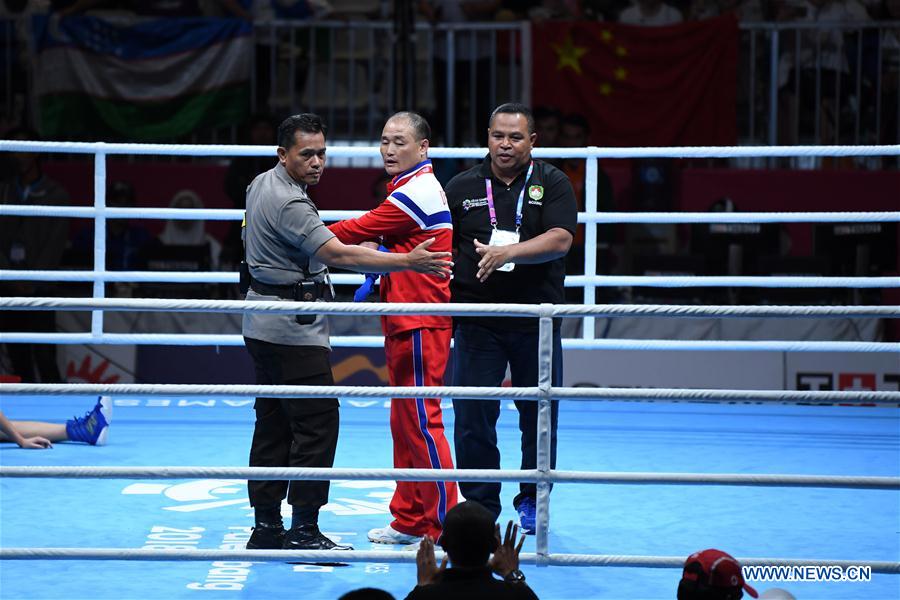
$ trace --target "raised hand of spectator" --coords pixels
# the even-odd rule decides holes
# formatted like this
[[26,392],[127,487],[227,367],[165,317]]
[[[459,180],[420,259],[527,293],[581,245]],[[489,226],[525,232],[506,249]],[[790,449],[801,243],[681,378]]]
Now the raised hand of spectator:
[[525,534],[522,534],[521,539],[516,543],[519,528],[511,519],[508,523],[503,541],[501,543],[499,524],[495,524],[495,539],[497,543],[497,547],[489,561],[489,565],[493,572],[505,578],[511,572],[519,569],[519,554],[525,540]]
[[[417,570],[417,582],[419,586],[427,585],[438,582],[447,566],[448,560],[447,554],[442,560],[440,567],[437,566],[434,547],[434,539],[430,536],[426,535],[420,543],[416,558]],[[516,556],[516,564],[518,560]]]

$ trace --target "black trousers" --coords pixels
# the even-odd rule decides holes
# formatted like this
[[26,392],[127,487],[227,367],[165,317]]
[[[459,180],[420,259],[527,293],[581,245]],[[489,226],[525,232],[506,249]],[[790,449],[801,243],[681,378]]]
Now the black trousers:
[[[538,385],[538,332],[497,330],[472,323],[458,323],[454,333],[454,386],[483,386],[500,387],[509,364],[512,387],[529,387]],[[497,444],[496,424],[500,415],[501,403],[496,400],[453,400],[455,417],[454,436],[457,469],[500,469],[500,451]],[[519,427],[521,434],[521,469],[528,470],[537,468],[537,401],[518,401],[514,402],[519,412]],[[497,517],[501,514],[500,482],[460,482],[459,488],[466,499],[478,501]],[[560,329],[554,329],[551,385],[561,386],[563,377],[561,339]],[[556,468],[557,448],[558,401],[551,401],[551,445],[550,468]],[[536,494],[536,483],[520,483],[519,492],[513,501],[515,507],[526,497],[534,498]]]
[[[334,398],[304,399],[258,397],[255,403],[256,421],[250,452],[249,465],[271,467],[333,467],[339,429],[338,401]],[[254,361],[257,384],[288,385],[333,385],[334,381],[328,357],[329,351],[322,347],[281,345],[245,338],[246,345]],[[327,503],[330,483],[326,481],[267,481],[249,480],[248,487],[251,506],[278,506],[286,496],[290,505],[316,509]]]

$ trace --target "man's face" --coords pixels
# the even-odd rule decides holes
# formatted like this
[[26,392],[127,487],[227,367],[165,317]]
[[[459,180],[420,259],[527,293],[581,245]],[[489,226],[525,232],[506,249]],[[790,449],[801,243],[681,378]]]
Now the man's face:
[[502,171],[508,171],[520,168],[530,160],[536,134],[529,133],[527,120],[525,116],[519,113],[498,113],[489,126],[488,135],[488,144],[489,152],[493,165]]
[[280,146],[277,151],[280,163],[283,165],[290,177],[299,183],[304,183],[308,185],[316,185],[319,181],[324,170],[326,155],[325,136],[321,133],[311,133],[296,131],[294,135],[295,142],[288,150]]
[[403,117],[388,120],[383,129],[380,150],[386,172],[393,177],[411,168],[426,159],[429,143],[427,139],[416,140],[416,134],[409,120]]
[[536,127],[537,138],[536,143],[543,147],[553,147],[557,145],[559,137],[559,120],[555,117],[550,116],[536,121],[535,125]]
[[[26,152],[17,152],[11,154],[15,162],[19,175],[26,175],[31,170],[38,159],[36,153]],[[13,135],[11,139],[22,141],[26,141],[30,137],[24,131]]]
[[577,125],[566,123],[562,127],[559,139],[560,146],[565,147],[586,147],[588,144],[588,136],[586,131],[581,127]]

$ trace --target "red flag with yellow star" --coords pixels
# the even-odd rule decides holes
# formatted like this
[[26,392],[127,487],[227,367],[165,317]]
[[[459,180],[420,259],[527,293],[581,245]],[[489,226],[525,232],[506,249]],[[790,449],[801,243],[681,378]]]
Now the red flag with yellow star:
[[591,143],[603,146],[661,146],[734,145],[736,141],[736,94],[738,35],[737,20],[730,16],[663,27],[641,27],[598,22],[549,22],[532,25],[533,55],[532,105],[556,107],[566,113],[580,113],[591,122]]

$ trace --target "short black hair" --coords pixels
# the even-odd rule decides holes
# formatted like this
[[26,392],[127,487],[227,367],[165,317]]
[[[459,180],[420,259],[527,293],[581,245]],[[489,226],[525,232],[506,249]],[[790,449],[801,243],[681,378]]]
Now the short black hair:
[[134,206],[135,200],[135,190],[130,182],[122,180],[118,180],[111,183],[107,189],[107,204],[111,206]]
[[386,591],[376,588],[366,587],[352,590],[342,595],[338,600],[395,600],[393,595]]
[[454,567],[484,567],[487,563],[491,553],[496,549],[495,526],[495,517],[489,510],[479,503],[474,501],[465,501],[458,504],[448,512],[445,517],[441,539],[441,545],[448,554]]
[[423,116],[417,113],[410,111],[399,111],[391,116],[388,120],[396,118],[404,118],[408,120],[414,130],[416,137],[416,141],[420,141],[426,139],[431,140],[431,129],[429,124]]
[[530,134],[535,132],[535,121],[533,113],[525,104],[514,102],[502,104],[494,109],[489,120],[489,126],[492,126],[495,116],[502,113],[505,114],[522,114],[526,118],[528,129],[528,133]]
[[327,129],[321,118],[317,115],[313,113],[301,113],[287,118],[279,125],[277,137],[278,146],[289,150],[294,145],[296,140],[295,135],[297,131],[310,134],[322,133],[325,137],[327,134]]
[[42,139],[37,131],[25,125],[16,125],[7,131],[3,136],[7,139],[14,139],[21,137],[23,141],[41,141]]
[[557,120],[562,120],[562,115],[561,111],[553,107],[545,106],[544,105],[535,107],[533,114],[535,121],[539,121],[550,118],[553,118]]

